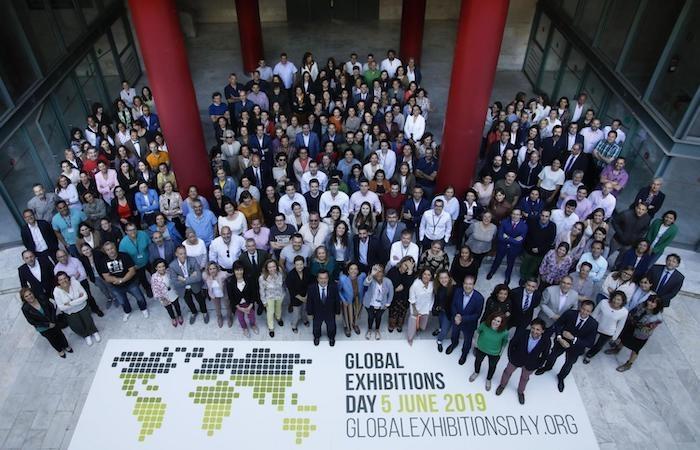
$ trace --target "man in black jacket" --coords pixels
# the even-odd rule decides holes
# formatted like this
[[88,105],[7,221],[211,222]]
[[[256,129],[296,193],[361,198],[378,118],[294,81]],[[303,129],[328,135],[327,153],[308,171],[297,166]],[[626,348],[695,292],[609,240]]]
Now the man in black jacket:
[[26,208],[23,212],[23,217],[26,223],[21,228],[21,237],[24,247],[34,253],[37,258],[46,258],[53,259],[58,248],[58,241],[50,223],[46,221],[36,219],[34,211]]
[[566,149],[567,140],[562,137],[562,127],[558,125],[553,127],[552,131],[553,135],[542,140],[540,149],[541,155],[541,165],[546,166],[550,165],[555,158],[560,158],[562,154]]
[[330,346],[335,346],[336,324],[336,315],[340,313],[340,299],[337,286],[335,282],[329,283],[330,279],[329,272],[322,268],[317,275],[317,282],[310,285],[307,291],[307,295],[306,310],[307,314],[313,316],[313,327],[314,345],[319,345],[321,334],[321,328],[323,323],[325,323]]
[[353,251],[354,261],[358,262],[359,267],[361,272],[368,273],[369,269],[374,265],[382,262],[380,245],[379,242],[375,236],[369,235],[369,228],[365,225],[361,225],[358,230],[358,234],[353,237]]
[[647,276],[651,282],[653,289],[662,301],[664,307],[670,306],[670,301],[681,291],[685,276],[677,269],[681,261],[679,254],[672,253],[667,256],[665,265],[655,265],[647,272]]
[[611,221],[611,226],[615,233],[612,238],[610,246],[610,257],[612,257],[615,251],[619,251],[618,257],[614,265],[615,267],[620,260],[623,253],[637,243],[641,239],[645,237],[650,224],[651,218],[647,212],[648,208],[646,204],[642,203],[637,203],[634,208],[626,210],[614,216]]
[[550,352],[551,340],[551,336],[549,332],[545,332],[546,328],[544,320],[537,318],[530,322],[530,328],[519,328],[515,333],[509,344],[508,351],[508,363],[504,371],[499,385],[495,391],[496,395],[501,395],[514,371],[518,368],[522,368],[517,390],[519,403],[524,405],[525,401],[524,392],[529,379],[530,375],[544,363]]
[[520,285],[522,285],[526,279],[536,277],[538,269],[547,251],[553,248],[557,232],[555,224],[550,219],[552,213],[548,210],[544,210],[537,216],[529,217],[527,222],[528,228],[523,245],[524,251],[521,261],[520,272]]
[[509,297],[511,315],[508,321],[509,328],[526,328],[529,323],[533,320],[534,310],[541,304],[541,293],[538,289],[538,283],[536,278],[530,278],[525,280],[524,286],[514,289],[510,292]]
[[552,369],[556,361],[561,354],[565,353],[565,362],[557,375],[559,392],[564,392],[564,380],[569,373],[573,365],[586,348],[592,346],[597,334],[598,322],[591,315],[595,304],[590,300],[583,300],[578,310],[569,310],[562,314],[552,327],[555,338],[554,344],[544,366],[537,370],[535,374],[540,375]]
[[37,296],[42,295],[49,298],[53,298],[53,290],[55,285],[53,269],[54,265],[46,258],[36,258],[36,255],[30,250],[26,250],[22,252],[22,258],[25,263],[18,268],[18,273],[21,286],[31,288]]

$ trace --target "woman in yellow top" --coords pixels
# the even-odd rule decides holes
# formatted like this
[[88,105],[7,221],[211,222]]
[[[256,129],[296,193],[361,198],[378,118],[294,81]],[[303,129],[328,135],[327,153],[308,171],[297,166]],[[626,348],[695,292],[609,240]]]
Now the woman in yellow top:
[[171,183],[175,191],[177,188],[177,183],[175,175],[167,163],[160,163],[159,167],[158,165],[157,182],[156,180],[158,190],[160,194],[164,194],[164,187],[166,183]]
[[249,228],[251,228],[253,219],[257,218],[263,220],[262,211],[259,204],[248,191],[245,191],[241,194],[238,209],[246,218],[247,222]]

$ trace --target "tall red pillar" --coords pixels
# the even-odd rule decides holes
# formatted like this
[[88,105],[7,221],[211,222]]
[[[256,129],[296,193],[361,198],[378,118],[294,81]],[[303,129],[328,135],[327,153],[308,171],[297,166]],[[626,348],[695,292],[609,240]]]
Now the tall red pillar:
[[181,192],[185,193],[189,185],[196,185],[204,195],[210,195],[212,182],[199,111],[197,104],[175,0],[128,0],[129,6],[150,85],[157,105],[157,110],[163,133],[167,141],[172,166],[177,175],[178,183]]
[[236,7],[240,40],[244,69],[247,73],[255,70],[258,65],[258,61],[264,58],[262,35],[258,0],[236,0]]
[[437,183],[440,190],[447,185],[453,185],[460,196],[471,186],[472,177],[477,163],[486,113],[492,91],[509,4],[509,0],[462,0],[451,77],[443,134]]
[[420,63],[424,30],[424,22],[426,7],[426,0],[403,0],[401,22],[401,29],[400,50],[399,57],[404,64],[407,64],[409,57],[413,57],[418,65]]

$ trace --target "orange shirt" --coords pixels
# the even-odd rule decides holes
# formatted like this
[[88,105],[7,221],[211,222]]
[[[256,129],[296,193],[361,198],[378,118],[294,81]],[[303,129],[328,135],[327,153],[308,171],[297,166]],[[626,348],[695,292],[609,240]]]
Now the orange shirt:
[[146,158],[147,163],[153,171],[157,171],[160,164],[163,163],[169,164],[169,156],[167,152],[159,151],[155,153],[149,153]]

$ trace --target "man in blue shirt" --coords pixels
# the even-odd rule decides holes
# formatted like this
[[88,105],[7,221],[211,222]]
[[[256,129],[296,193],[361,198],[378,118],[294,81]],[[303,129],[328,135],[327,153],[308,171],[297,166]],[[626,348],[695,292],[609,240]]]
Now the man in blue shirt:
[[192,228],[195,232],[197,236],[203,240],[208,248],[215,235],[215,231],[217,223],[217,218],[210,210],[204,209],[201,200],[196,200],[192,202],[192,211],[187,214],[185,223],[187,227]]
[[77,235],[80,223],[88,219],[81,209],[69,208],[65,201],[61,200],[56,203],[57,212],[53,217],[51,221],[52,227],[59,242],[64,245],[72,256],[77,258],[79,255],[76,245]]
[[425,155],[416,162],[415,173],[417,184],[422,186],[426,197],[431,198],[435,189],[438,167],[438,162],[433,157],[433,148],[426,148]]
[[228,110],[228,106],[222,102],[221,92],[214,92],[212,95],[212,103],[209,107],[208,110],[211,120],[215,127],[219,118],[220,117],[225,116],[225,114]]
[[150,240],[146,232],[137,229],[136,225],[132,223],[128,223],[125,228],[126,234],[124,238],[120,241],[119,248],[119,252],[129,255],[134,263],[136,270],[136,274],[135,278],[141,285],[145,291],[147,297],[151,298],[153,295],[150,284],[146,276],[146,271],[149,260],[149,250]]

